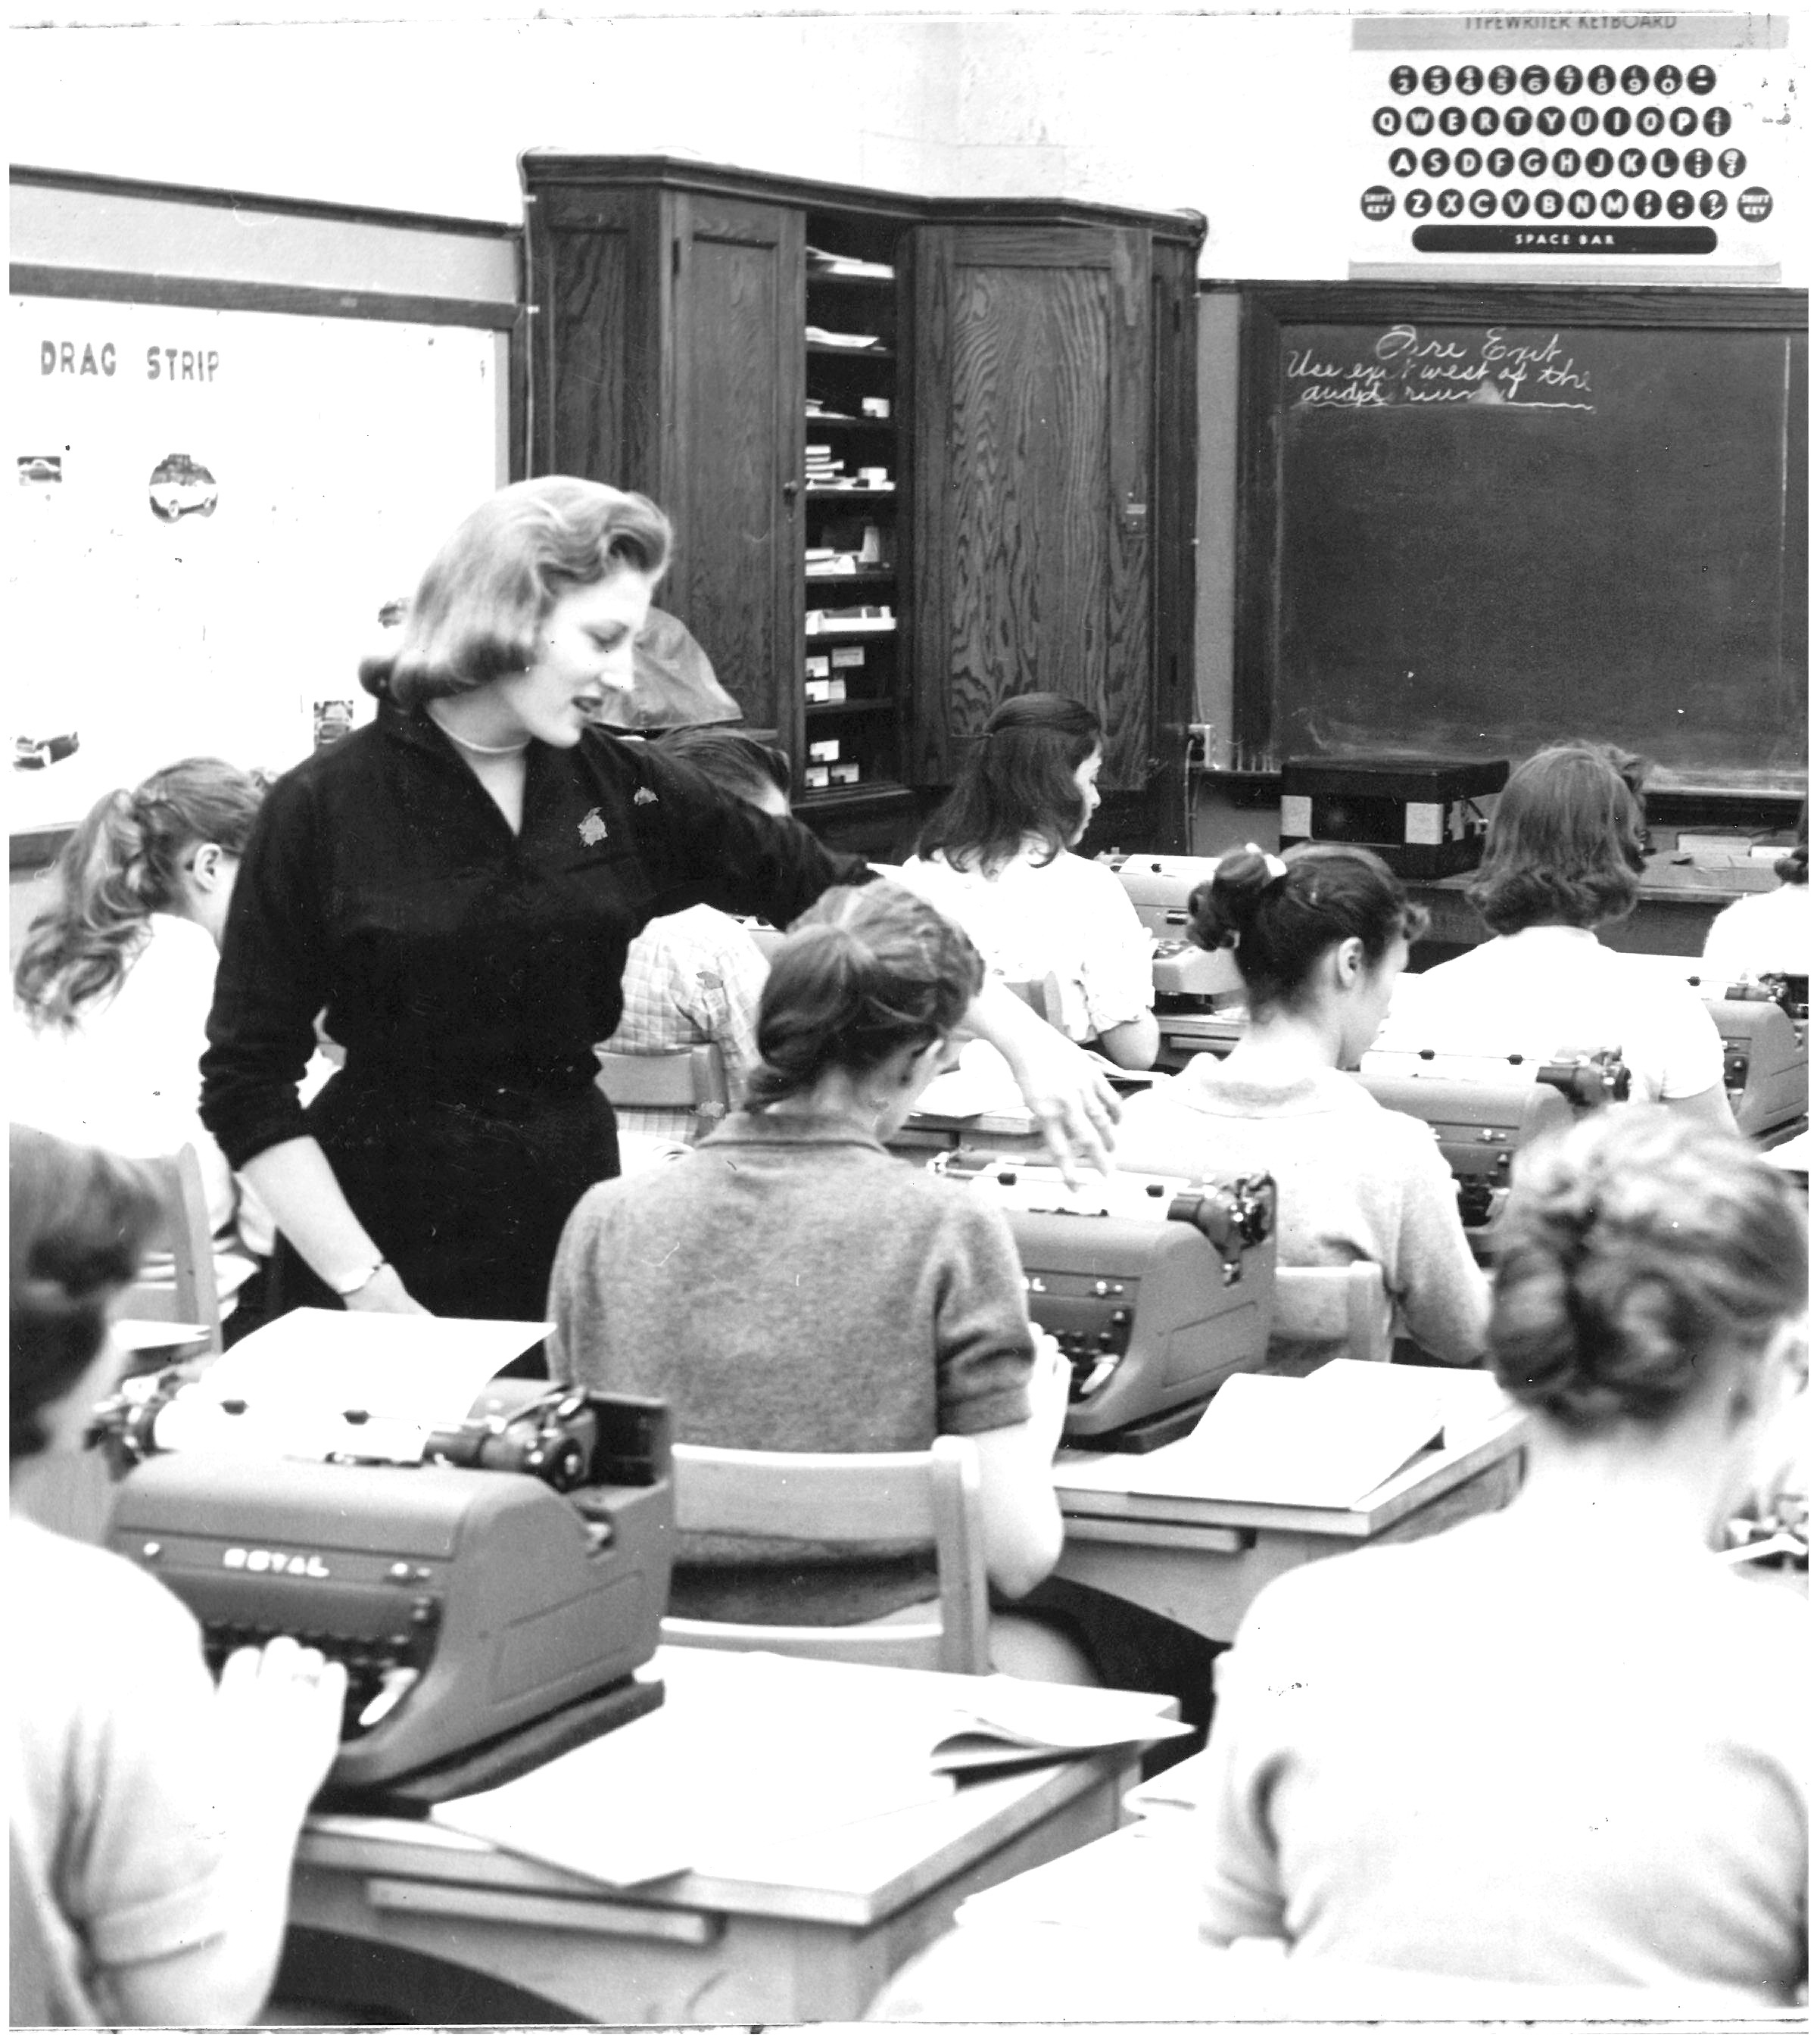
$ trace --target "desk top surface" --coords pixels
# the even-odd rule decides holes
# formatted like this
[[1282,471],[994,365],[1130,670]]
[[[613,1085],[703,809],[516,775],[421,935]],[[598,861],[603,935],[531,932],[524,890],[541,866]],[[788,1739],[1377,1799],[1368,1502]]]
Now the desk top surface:
[[[845,1822],[824,1822],[792,1835],[732,1825],[709,1840],[692,1870],[619,1888],[426,1820],[313,1814],[304,1825],[298,1865],[371,1877],[428,1880],[517,1895],[617,1900],[655,1910],[724,1911],[860,1926],[882,1920],[1131,1765],[1133,1748],[1124,1746],[968,1783],[939,1799]],[[663,1785],[680,1816],[703,1785],[687,1757],[710,1738],[718,1754],[708,1796],[722,1792],[728,1774],[760,1783],[765,1776],[763,1730],[738,1705],[755,1681],[749,1663],[772,1658],[664,1646],[640,1673],[663,1681],[668,1700],[641,1724],[653,1729],[671,1756],[674,1779]],[[850,1715],[857,1684],[875,1680],[880,1697],[893,1695],[905,1681],[962,1700],[988,1678],[914,1673],[841,1664],[793,1662],[790,1672],[824,1671],[837,1716]],[[575,1823],[610,1825],[610,1811],[575,1812]]]
[[1417,1456],[1390,1478],[1347,1508],[1227,1500],[1189,1492],[1183,1482],[1177,1493],[1138,1493],[1093,1483],[1093,1474],[1107,1458],[1089,1451],[1063,1451],[1055,1466],[1055,1490],[1070,1524],[1082,1520],[1135,1520],[1152,1523],[1309,1532],[1366,1540],[1520,1450],[1531,1425],[1526,1413],[1510,1407],[1480,1422],[1448,1427],[1444,1444]]

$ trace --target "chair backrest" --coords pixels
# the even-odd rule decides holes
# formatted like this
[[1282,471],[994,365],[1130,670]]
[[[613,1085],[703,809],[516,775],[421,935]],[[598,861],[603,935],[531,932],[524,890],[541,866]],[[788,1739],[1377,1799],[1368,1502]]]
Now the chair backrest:
[[1342,1266],[1276,1266],[1273,1331],[1297,1339],[1342,1341],[1341,1354],[1364,1359],[1388,1360],[1393,1352],[1393,1313],[1380,1265],[1361,1261]]
[[1029,1006],[1052,1027],[1058,1030],[1064,1028],[1064,1000],[1058,975],[1050,972],[1039,979],[1005,982],[1008,991]]
[[676,1445],[674,1452],[674,1518],[677,1531],[812,1540],[818,1543],[932,1543],[939,1584],[938,1620],[828,1627],[732,1623],[668,1617],[662,1622],[662,1639],[674,1645],[771,1651],[809,1657],[974,1673],[988,1673],[988,1593],[984,1561],[979,1465],[975,1445],[962,1437],[941,1436],[928,1451],[881,1454],[786,1454]]
[[598,1085],[616,1108],[688,1109],[695,1113],[694,1139],[705,1135],[730,1108],[729,1085],[722,1052],[717,1044],[707,1044],[670,1053],[643,1055],[598,1051]]
[[211,1223],[198,1155],[194,1146],[186,1144],[175,1153],[143,1160],[157,1182],[163,1222],[148,1248],[169,1254],[172,1282],[141,1282],[128,1288],[118,1304],[119,1317],[189,1323],[205,1327],[209,1331],[204,1353],[219,1354],[221,1350],[221,1316],[214,1259]]

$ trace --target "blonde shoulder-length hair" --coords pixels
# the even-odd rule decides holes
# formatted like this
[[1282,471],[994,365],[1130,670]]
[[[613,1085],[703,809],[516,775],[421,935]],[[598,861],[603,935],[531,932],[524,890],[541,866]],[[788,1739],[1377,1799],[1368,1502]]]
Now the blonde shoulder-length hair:
[[360,678],[367,688],[407,709],[436,697],[459,695],[531,667],[536,655],[536,633],[551,608],[567,590],[598,582],[621,566],[656,578],[668,565],[673,533],[666,515],[647,497],[580,478],[547,475],[511,485],[485,500],[456,529],[431,560],[403,623],[401,641],[395,650],[361,663]]

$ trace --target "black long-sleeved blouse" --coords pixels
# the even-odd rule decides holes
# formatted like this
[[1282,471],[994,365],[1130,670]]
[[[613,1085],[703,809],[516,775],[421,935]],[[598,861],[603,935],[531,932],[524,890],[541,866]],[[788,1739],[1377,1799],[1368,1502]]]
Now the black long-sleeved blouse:
[[285,774],[269,793],[245,853],[227,923],[202,1070],[202,1116],[234,1166],[309,1130],[296,1095],[321,1016],[354,1069],[409,1085],[517,1085],[584,1061],[618,1024],[627,946],[647,920],[701,902],[785,924],[831,885],[868,878],[863,862],[828,851],[804,828],[719,793],[697,771],[590,729],[571,751],[530,744],[521,831],[517,834],[432,720],[384,705],[376,720]]

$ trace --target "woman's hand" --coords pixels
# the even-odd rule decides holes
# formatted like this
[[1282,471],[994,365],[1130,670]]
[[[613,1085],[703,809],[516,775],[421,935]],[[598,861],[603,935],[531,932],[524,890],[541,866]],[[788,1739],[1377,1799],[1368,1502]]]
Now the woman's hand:
[[347,1684],[345,1667],[282,1635],[262,1646],[239,1648],[225,1662],[217,1692],[218,1750],[224,1771],[236,1788],[235,1823],[257,1821],[245,1804],[249,1800],[294,1823],[324,1779],[338,1751]]
[[1077,1185],[1087,1174],[1110,1170],[1108,1147],[1121,1105],[1104,1074],[1087,1053],[1036,1016],[998,979],[989,979],[966,1016],[966,1026],[994,1045],[1008,1062],[1023,1099],[1039,1125],[1067,1183]]
[[1031,1324],[1035,1347],[1035,1360],[1028,1387],[1031,1428],[1040,1439],[1057,1447],[1064,1427],[1070,1399],[1071,1368],[1055,1337],[1051,1332]]
[[361,1312],[428,1315],[428,1310],[413,1298],[392,1266],[389,1262],[380,1264],[367,1282],[351,1292],[341,1295],[347,1310]]

